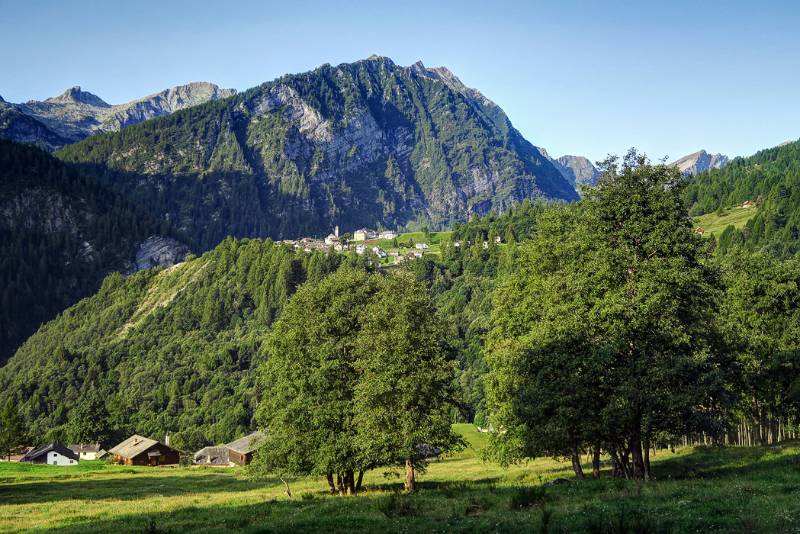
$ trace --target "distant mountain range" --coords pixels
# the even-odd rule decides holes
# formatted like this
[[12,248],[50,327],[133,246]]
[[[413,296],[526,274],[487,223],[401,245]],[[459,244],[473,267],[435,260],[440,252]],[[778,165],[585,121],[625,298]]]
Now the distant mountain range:
[[162,91],[124,104],[110,105],[97,96],[76,86],[69,89],[59,96],[40,101],[31,101],[17,104],[6,102],[0,97],[0,137],[19,142],[36,144],[51,151],[84,139],[95,133],[113,131],[157,117],[206,102],[234,95],[236,91],[232,89],[222,89],[212,83],[195,82]]
[[502,109],[475,89],[468,88],[447,68],[428,68],[420,62],[407,67],[397,65],[387,57],[373,56],[366,60],[335,66],[325,65],[306,73],[285,76],[223,100],[206,103],[63,148],[57,156],[76,165],[99,170],[101,180],[191,236],[204,248],[211,248],[227,235],[284,238],[326,233],[336,224],[347,230],[362,226],[398,228],[443,228],[474,215],[503,210],[527,197],[574,201],[579,196],[553,163],[515,129]]
[[669,164],[677,167],[685,176],[693,176],[699,173],[712,169],[725,167],[729,162],[729,158],[721,154],[709,154],[705,149],[700,151],[687,155]]

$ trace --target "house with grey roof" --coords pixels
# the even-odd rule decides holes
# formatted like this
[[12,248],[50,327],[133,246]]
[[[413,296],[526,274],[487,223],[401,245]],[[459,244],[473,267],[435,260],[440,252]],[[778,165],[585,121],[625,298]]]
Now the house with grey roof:
[[28,462],[36,464],[42,464],[60,466],[76,466],[79,462],[79,456],[70,449],[58,442],[54,442],[34,449],[28,452],[21,458],[20,462]]
[[155,440],[137,435],[133,435],[116,446],[110,449],[109,452],[113,457],[115,462],[120,464],[131,465],[157,466],[164,465],[174,465],[179,464],[180,458],[180,452],[168,445]]

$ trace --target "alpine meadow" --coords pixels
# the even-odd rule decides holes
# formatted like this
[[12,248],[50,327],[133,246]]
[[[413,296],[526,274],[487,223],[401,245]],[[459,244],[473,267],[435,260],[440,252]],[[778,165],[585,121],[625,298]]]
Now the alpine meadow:
[[[783,0],[768,0],[762,8],[731,3],[724,14],[682,1],[663,6],[533,2],[352,5],[344,2],[281,5],[240,0],[224,5],[139,2],[117,7],[100,0],[80,11],[67,4],[9,2],[0,25],[4,53],[0,103],[0,532],[118,533],[325,532],[755,533],[800,532],[800,143],[791,87],[797,88],[800,10]],[[419,56],[451,66],[427,67]]]

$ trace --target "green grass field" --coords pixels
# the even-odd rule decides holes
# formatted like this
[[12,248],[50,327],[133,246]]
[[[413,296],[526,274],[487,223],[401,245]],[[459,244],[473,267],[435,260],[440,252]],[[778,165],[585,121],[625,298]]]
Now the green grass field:
[[743,227],[747,222],[751,218],[755,215],[757,211],[755,207],[751,208],[734,207],[726,209],[722,215],[718,215],[716,212],[705,214],[694,219],[695,223],[698,227],[702,227],[705,231],[704,236],[709,238],[712,234],[718,236],[724,231],[727,226],[732,225],[737,228]]
[[486,439],[470,425],[457,425],[471,447],[431,465],[427,473],[420,475],[420,491],[413,496],[402,495],[402,482],[377,471],[365,476],[366,492],[352,498],[326,495],[324,479],[290,480],[293,498],[286,497],[281,481],[251,482],[240,468],[153,468],[112,466],[99,462],[83,462],[77,467],[55,467],[0,463],[0,532],[124,533],[135,532],[599,532],[800,532],[800,450],[797,446],[764,448],[686,449],[674,453],[659,451],[653,459],[655,480],[645,484],[607,478],[542,487],[550,479],[572,477],[567,464],[544,458],[506,469],[479,459],[479,451]]

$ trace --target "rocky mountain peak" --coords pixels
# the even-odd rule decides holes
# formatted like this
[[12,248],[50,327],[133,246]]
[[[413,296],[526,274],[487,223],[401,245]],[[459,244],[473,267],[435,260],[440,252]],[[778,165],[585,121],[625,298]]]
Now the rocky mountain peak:
[[82,90],[80,86],[73,86],[57,97],[52,97],[45,100],[45,102],[56,104],[67,104],[72,103],[83,104],[91,106],[106,108],[110,107],[110,105],[92,93]]
[[691,176],[711,169],[724,167],[730,161],[727,156],[720,154],[710,154],[703,149],[678,159],[670,164],[677,167],[684,176]]

